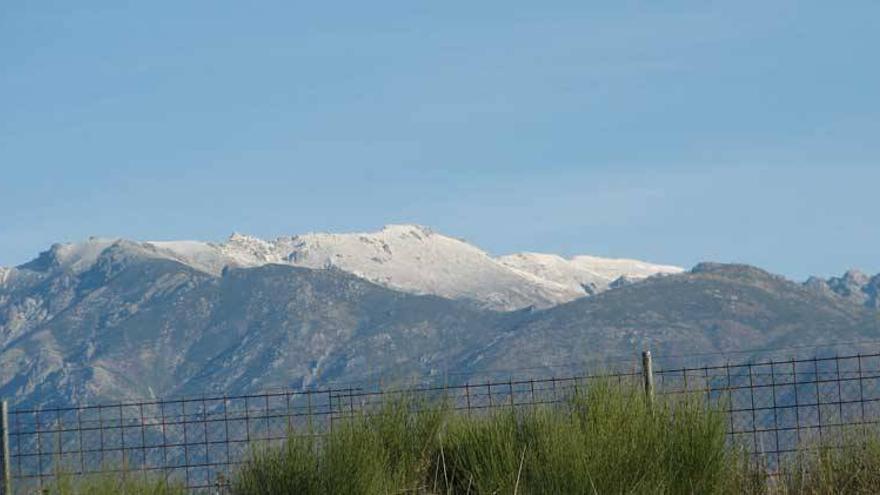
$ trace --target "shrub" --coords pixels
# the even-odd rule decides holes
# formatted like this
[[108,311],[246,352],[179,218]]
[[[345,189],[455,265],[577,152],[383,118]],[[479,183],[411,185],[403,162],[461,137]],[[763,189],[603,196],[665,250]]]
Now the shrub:
[[518,413],[506,411],[474,419],[452,417],[440,438],[448,490],[453,493],[524,493],[535,494],[568,493],[741,493],[752,485],[749,464],[736,455],[737,450],[727,448],[724,416],[687,397],[674,400],[659,400],[650,408],[639,388],[596,383],[573,397],[565,407],[533,409]]
[[404,396],[385,403],[380,410],[369,414],[363,413],[335,422],[332,431],[324,435],[292,436],[283,448],[257,448],[239,471],[233,483],[233,493],[244,495],[273,493],[334,494],[347,493],[368,495],[373,494],[416,492],[425,489],[424,485],[430,477],[431,459],[437,433],[447,412],[443,406],[426,407],[423,403]]

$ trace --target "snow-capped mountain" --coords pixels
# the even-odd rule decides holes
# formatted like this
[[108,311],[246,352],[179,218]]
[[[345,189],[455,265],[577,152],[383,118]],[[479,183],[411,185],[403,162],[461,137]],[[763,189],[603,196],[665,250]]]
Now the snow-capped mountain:
[[[390,225],[375,233],[343,234],[309,234],[276,240],[270,256],[261,240],[252,239],[247,244],[241,236],[232,238],[223,248],[228,253],[234,253],[238,259],[249,259],[258,262],[280,262],[308,268],[336,268],[391,288],[418,294],[430,294],[455,299],[472,299],[494,309],[514,309],[532,305],[546,307],[582,296],[584,291],[574,290],[552,281],[506,266],[475,246],[454,238],[435,233],[424,227],[405,225]],[[246,254],[241,251],[248,248],[253,248]]]
[[[328,387],[336,383],[436,383],[450,379],[459,383],[500,373],[506,378],[517,370],[531,377],[571,368],[572,363],[601,366],[609,356],[636,356],[640,348],[656,349],[659,356],[715,353],[726,350],[782,348],[792,344],[873,341],[880,330],[880,313],[829,291],[818,291],[753,267],[705,263],[683,274],[655,277],[541,311],[500,312],[476,307],[471,302],[388,289],[340,269],[315,269],[293,266],[278,254],[279,245],[242,238],[218,246],[193,243],[160,244],[93,239],[81,245],[56,246],[29,263],[4,271],[0,291],[0,395],[18,406],[87,404],[197,394],[234,394],[274,388]],[[236,268],[231,263],[217,275],[187,264],[199,262],[213,270],[234,256],[261,266]],[[242,250],[242,243],[260,249]]]
[[[880,328],[880,313],[864,304],[874,287],[868,277],[853,272],[839,279],[812,282],[805,287],[753,267],[707,263],[683,273],[651,278],[653,273],[673,273],[677,268],[633,261],[527,253],[496,258],[467,243],[420,227],[398,225],[370,234],[310,234],[267,241],[237,234],[221,244],[196,241],[150,242],[94,238],[79,243],[55,245],[24,265],[0,270],[0,396],[13,398],[16,404],[65,404],[205,393],[235,393],[275,387],[308,387],[355,380],[431,380],[451,369],[460,377],[523,367],[536,374],[541,368],[635,352],[646,345],[671,354],[716,352],[723,349],[784,347],[793,343],[873,340]],[[546,306],[577,298],[572,302],[541,311],[491,311],[534,305]],[[594,297],[580,297],[610,285],[616,287]],[[647,277],[641,283],[625,284],[609,281]]]
[[50,262],[73,271],[84,271],[111,245],[122,243],[143,256],[172,259],[209,274],[219,275],[225,267],[254,267],[269,264],[281,264],[310,268],[335,268],[387,287],[416,294],[436,295],[448,298],[473,300],[490,309],[511,310],[531,306],[542,308],[569,301],[607,289],[610,283],[619,278],[639,279],[658,274],[680,273],[681,268],[638,261],[579,256],[569,259],[547,254],[523,253],[496,258],[467,242],[437,233],[427,228],[413,225],[390,225],[377,232],[336,234],[314,233],[280,238],[270,241],[234,233],[224,244],[195,241],[162,241],[140,242],[92,238],[85,242],[52,246]]

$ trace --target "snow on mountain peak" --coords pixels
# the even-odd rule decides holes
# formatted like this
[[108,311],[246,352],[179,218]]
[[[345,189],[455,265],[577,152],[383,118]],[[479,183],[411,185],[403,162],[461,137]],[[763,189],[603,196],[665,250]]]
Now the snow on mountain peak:
[[74,272],[81,272],[90,268],[105,249],[121,241],[117,239],[110,239],[91,237],[86,241],[75,243],[55,243],[46,251],[40,253],[38,257],[21,267],[41,271],[57,269]]
[[311,233],[279,238],[270,241],[235,232],[223,243],[192,241],[154,241],[138,243],[116,239],[93,238],[81,243],[52,246],[50,259],[41,264],[80,270],[88,269],[109,246],[120,243],[142,255],[175,260],[196,269],[219,276],[226,266],[253,267],[268,264],[282,264],[317,269],[333,267],[391,288],[414,293],[475,300],[488,307],[507,310],[530,306],[547,307],[605,290],[617,278],[637,279],[660,273],[678,273],[682,268],[647,263],[640,261],[579,256],[567,259],[552,254],[521,253],[495,258],[476,246],[459,239],[443,235],[423,226],[407,224],[390,224],[376,232],[350,233]]
[[58,244],[53,245],[51,249],[53,255],[56,262],[63,266],[74,269],[79,268],[84,268],[91,265],[104,250],[118,241],[120,239],[111,239],[92,237],[87,241],[80,243]]
[[657,265],[636,260],[603,258],[583,255],[568,259],[552,254],[526,252],[504,256],[498,259],[505,265],[563,285],[573,290],[580,288],[589,293],[605,290],[616,280],[622,277],[629,279],[639,279],[658,274],[681,273],[683,269],[675,266]]
[[181,241],[154,241],[144,242],[143,246],[150,250],[151,254],[158,257],[169,258],[210,274],[219,275],[226,266],[236,262],[222,253],[217,245],[200,241],[183,240]]
[[414,224],[387,224],[382,228],[381,232],[386,232],[390,234],[407,235],[422,236],[428,237],[434,234],[433,230],[425,226]]
[[562,299],[575,297],[557,284],[546,284],[528,275],[507,268],[480,249],[463,241],[442,235],[421,227],[408,225],[392,225],[374,233],[336,234],[310,234],[298,236],[288,259],[292,264],[314,268],[333,266],[390,287],[411,292],[455,298],[466,298],[482,301],[490,306],[509,309],[531,305],[549,306]]
[[628,278],[643,278],[657,274],[672,274],[684,272],[684,268],[668,265],[660,265],[631,259],[606,258],[584,255],[579,255],[570,259],[571,263],[579,268],[592,271],[608,278],[615,279],[624,276]]
[[245,266],[253,266],[271,263],[278,263],[282,262],[282,258],[278,255],[275,242],[265,240],[255,237],[237,233],[233,233],[226,242],[219,247],[220,251],[240,265]]

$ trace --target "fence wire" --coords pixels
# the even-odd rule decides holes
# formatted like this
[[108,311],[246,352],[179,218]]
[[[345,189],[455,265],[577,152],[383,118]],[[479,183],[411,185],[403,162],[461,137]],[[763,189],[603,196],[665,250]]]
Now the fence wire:
[[[395,395],[404,394],[424,401],[443,400],[462,414],[478,414],[502,408],[525,408],[563,402],[574,391],[599,379],[620,383],[642,383],[642,370],[624,373],[508,380],[392,390],[357,388],[268,392],[259,394],[134,402],[105,405],[10,410],[9,419],[10,469],[16,493],[38,493],[59,475],[72,476],[106,473],[182,482],[192,493],[226,494],[235,469],[256,445],[280,445],[290,435],[321,435],[332,430],[334,422],[352,415],[373,410]],[[802,446],[819,440],[827,444],[844,440],[844,431],[853,425],[868,425],[880,422],[880,353],[871,354],[661,369],[653,371],[656,392],[659,396],[689,393],[703,396],[707,403],[727,412],[729,438],[773,469]]]

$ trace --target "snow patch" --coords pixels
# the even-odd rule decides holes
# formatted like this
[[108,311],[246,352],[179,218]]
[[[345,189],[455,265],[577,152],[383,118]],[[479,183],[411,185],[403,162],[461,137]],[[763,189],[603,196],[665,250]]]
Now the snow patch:
[[53,245],[50,251],[55,261],[59,267],[75,272],[82,272],[87,270],[92,267],[100,255],[105,250],[120,240],[114,239],[91,237],[88,241],[77,243],[57,244]]
[[498,259],[506,266],[532,274],[545,280],[556,282],[571,289],[579,288],[592,288],[596,291],[606,290],[614,281],[622,277],[632,280],[636,280],[659,274],[667,274],[682,273],[684,269],[676,266],[660,265],[637,260],[604,258],[582,255],[568,259],[552,254],[526,252],[504,256]]

